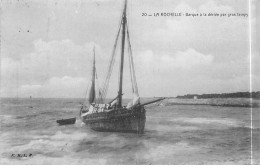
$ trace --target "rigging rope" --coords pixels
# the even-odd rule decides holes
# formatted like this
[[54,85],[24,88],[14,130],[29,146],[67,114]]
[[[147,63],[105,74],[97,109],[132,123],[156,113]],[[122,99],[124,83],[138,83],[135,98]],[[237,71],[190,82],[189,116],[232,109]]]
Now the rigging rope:
[[120,33],[122,25],[122,23],[123,15],[120,21],[119,28],[115,41],[113,48],[112,55],[111,54],[110,62],[107,73],[106,78],[103,85],[101,96],[101,102],[103,103],[105,100],[107,94],[109,82],[112,72],[115,61],[115,54],[117,46],[117,44]]
[[133,83],[133,77],[132,72],[131,59],[130,52],[131,54],[130,48],[128,43],[128,45],[129,59],[128,58],[129,62],[130,73],[131,81],[132,86],[131,84],[132,88],[132,92],[135,93],[135,89]]
[[[103,103],[104,103],[108,90],[109,82],[113,69],[115,61],[115,56],[117,45],[121,30],[124,15],[123,11],[122,14],[123,12],[120,22],[119,27],[113,48],[112,54],[111,56],[109,65],[105,81],[104,82],[103,87],[101,93],[100,101]],[[139,96],[138,91],[138,90],[135,73],[134,65],[133,61],[132,50],[130,41],[129,30],[127,22],[126,23],[126,27],[128,46],[129,58],[129,62],[131,79],[132,89],[133,93]]]
[[135,71],[133,59],[132,50],[130,40],[129,29],[128,24],[126,24],[127,32],[128,47],[129,55],[130,72],[133,91],[136,95],[140,95],[138,93],[138,89],[135,73]]

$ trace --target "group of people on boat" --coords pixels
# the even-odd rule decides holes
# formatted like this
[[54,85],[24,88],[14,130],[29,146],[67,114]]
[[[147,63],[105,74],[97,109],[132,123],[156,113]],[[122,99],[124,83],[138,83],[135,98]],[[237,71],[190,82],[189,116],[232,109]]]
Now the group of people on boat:
[[[114,100],[107,104],[102,104],[92,103],[87,107],[86,105],[82,105],[81,108],[81,113],[83,116],[91,113],[106,112],[108,112],[117,108],[117,102],[118,102],[116,98],[115,100]],[[123,108],[129,109],[135,106],[140,103],[140,97],[138,96],[134,96],[134,98],[126,105],[128,106],[123,106]]]

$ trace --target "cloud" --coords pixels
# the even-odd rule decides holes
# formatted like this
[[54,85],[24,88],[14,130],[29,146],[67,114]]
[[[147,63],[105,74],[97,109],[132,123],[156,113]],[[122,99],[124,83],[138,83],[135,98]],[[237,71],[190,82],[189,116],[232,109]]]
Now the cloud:
[[16,88],[6,86],[1,88],[1,96],[5,97],[6,96],[11,96],[28,97],[32,96],[33,97],[63,97],[70,97],[77,98],[81,97],[81,98],[85,96],[85,94],[89,80],[87,78],[77,77],[73,77],[65,76],[60,78],[58,77],[53,77],[51,78],[43,84],[26,84],[19,86]]
[[87,88],[87,84],[88,80],[85,78],[79,77],[75,77],[63,76],[65,77],[57,78],[59,77],[54,77],[50,78],[50,80],[43,85],[23,85],[19,88],[20,96],[25,97],[33,96],[34,97],[72,97],[76,98],[80,97],[84,97],[85,92]]
[[216,3],[216,1],[210,0],[211,1],[206,1],[208,2],[203,4],[199,7],[198,11],[200,12],[204,12],[213,13],[213,12],[218,13],[233,13],[235,12],[233,8],[230,6],[223,5],[219,4]]
[[171,64],[171,65],[176,67],[179,68],[192,68],[196,66],[202,66],[211,64],[213,60],[213,56],[211,55],[205,55],[196,51],[193,49],[189,48],[189,49],[183,52],[180,52],[182,51],[177,52],[175,58],[173,58],[169,56],[162,57],[165,63]]
[[[180,17],[165,17],[158,25],[153,27],[153,31],[146,31],[147,28],[143,30],[142,38],[145,46],[157,46],[153,47],[156,52],[168,51],[166,52],[180,51],[192,48],[203,53],[210,53],[216,56],[215,61],[218,62],[224,62],[243,58],[248,55],[249,48],[248,47],[249,38],[248,34],[249,26],[248,18],[236,17],[212,17],[208,16],[204,17],[192,17],[182,16]],[[175,9],[174,11],[181,12],[185,15],[188,13],[233,13],[237,12],[232,7],[218,4],[213,1],[210,1],[195,8],[184,2],[180,3]]]
[[[229,91],[230,92],[235,92],[239,90],[245,91],[249,90],[249,60],[246,58],[242,60],[236,60],[229,62],[224,62],[214,63],[215,55],[205,54],[190,48],[184,51],[180,51],[167,55],[160,55],[160,53],[156,53],[151,50],[148,50],[138,54],[137,57],[140,58],[136,63],[137,79],[138,84],[141,95],[148,95],[151,91],[162,94],[160,96],[166,95],[170,96],[171,95],[194,93],[220,93]],[[169,88],[166,90],[161,88]],[[147,87],[148,85],[152,87]]]
[[[40,39],[35,41],[34,42],[34,51],[28,54],[23,56],[21,60],[17,60],[7,57],[2,57],[2,75],[5,76],[6,72],[14,74],[17,70],[25,80],[31,79],[40,80],[47,80],[50,75],[59,77],[67,75],[79,76],[91,69],[91,62],[93,58],[93,52],[92,52],[94,44],[98,53],[100,51],[100,47],[96,44],[92,42],[81,45],[76,45],[70,40],[54,41],[46,42]],[[99,58],[101,54],[98,54],[98,58]],[[10,74],[7,75],[10,76]]]
[[[248,86],[248,76],[249,68],[248,64],[249,46],[248,29],[249,31],[248,18],[236,17],[149,17],[140,17],[141,12],[151,13],[158,12],[207,13],[223,13],[248,12],[248,8],[244,4],[248,2],[240,1],[235,3],[223,1],[200,1],[166,1],[162,3],[158,1],[148,1],[143,2],[135,1],[129,2],[129,17],[128,21],[130,30],[138,85],[141,96],[155,96],[159,94],[173,96],[178,93],[229,92],[235,88],[239,90],[246,90]],[[31,3],[29,11],[24,8],[17,10],[15,5],[5,4],[3,31],[3,44],[1,48],[1,96],[30,95],[53,95],[57,96],[80,95],[79,91],[73,92],[74,88],[68,86],[68,82],[75,88],[82,87],[86,84],[90,76],[94,44],[96,48],[97,65],[99,84],[102,84],[107,68],[121,10],[122,4],[113,5],[107,2],[100,1],[98,7],[95,2],[79,2],[70,1],[56,4],[51,2],[44,4],[38,12],[38,3]],[[117,67],[116,63],[110,85],[110,91],[116,91],[118,87]],[[126,59],[125,65],[124,84],[124,93],[126,88],[130,88],[129,72]],[[252,71],[256,76],[258,68],[255,63]],[[10,22],[7,18],[14,18],[20,22]],[[30,28],[31,34],[24,31]],[[34,24],[37,20],[41,24]],[[162,93],[161,88],[166,88]],[[66,95],[64,92],[72,93]],[[255,61],[260,60],[254,57]],[[112,98],[116,93],[111,94]],[[36,14],[31,16],[31,12]],[[106,31],[103,30],[106,25]],[[119,59],[117,55],[117,64]]]
[[[93,47],[95,44],[96,52],[96,58],[99,63],[99,66],[106,66],[104,61],[108,58],[104,58],[100,46],[92,42],[81,45],[75,45],[71,40],[54,41],[46,42],[40,39],[35,41],[34,42],[34,51],[24,56],[21,60],[17,60],[7,57],[3,57],[1,61],[1,96],[16,96],[17,93],[21,96],[28,96],[32,95],[43,97],[48,96],[53,97],[79,96],[84,92],[87,86],[87,82],[90,77],[92,67],[93,53]],[[79,92],[81,89],[81,94]]]
[[203,54],[191,48],[188,49],[184,51],[179,51],[175,53],[172,53],[168,55],[159,55],[159,53],[155,53],[151,50],[149,50],[139,53],[137,57],[135,58],[140,58],[136,61],[138,72],[148,73],[150,71],[160,71],[160,73],[170,72],[174,72],[174,70],[179,69],[186,70],[198,68],[202,68],[202,67],[210,65],[213,62],[214,56],[213,56],[209,54]]

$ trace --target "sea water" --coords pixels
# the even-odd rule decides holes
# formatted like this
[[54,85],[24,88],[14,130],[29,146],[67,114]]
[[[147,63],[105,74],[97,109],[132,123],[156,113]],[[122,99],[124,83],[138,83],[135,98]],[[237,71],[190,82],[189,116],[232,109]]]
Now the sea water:
[[[251,139],[251,109],[243,107],[226,107],[203,105],[178,105],[156,104],[146,107],[146,120],[145,133],[141,135],[125,133],[97,132],[90,129],[78,119],[74,125],[58,126],[55,120],[74,117],[78,117],[80,108],[81,99],[16,99],[1,99],[0,128],[1,133],[0,142],[0,164],[251,164],[252,158],[254,164],[260,164],[260,123],[259,108],[253,108],[253,126],[252,131],[253,139]],[[253,146],[251,151],[251,141]],[[253,152],[253,158],[250,157]]]

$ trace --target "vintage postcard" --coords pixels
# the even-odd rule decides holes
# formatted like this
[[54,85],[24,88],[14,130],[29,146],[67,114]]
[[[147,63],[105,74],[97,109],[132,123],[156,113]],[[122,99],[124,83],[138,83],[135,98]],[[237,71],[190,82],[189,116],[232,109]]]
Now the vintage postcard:
[[0,121],[0,164],[5,165],[125,165],[240,165],[260,164],[260,49],[258,44],[260,37],[256,32],[259,27],[259,0],[1,0],[1,28]]

